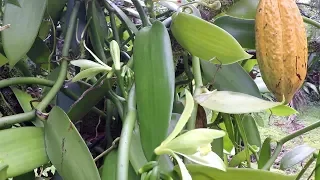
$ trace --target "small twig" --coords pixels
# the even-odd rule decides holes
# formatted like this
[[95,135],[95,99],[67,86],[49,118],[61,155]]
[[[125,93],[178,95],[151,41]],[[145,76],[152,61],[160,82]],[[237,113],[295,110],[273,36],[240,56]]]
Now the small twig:
[[10,28],[11,25],[10,24],[6,24],[8,25],[0,26],[0,31],[2,31],[6,29]]
[[120,137],[117,137],[112,143],[111,147],[110,147],[99,155],[93,160],[96,162],[98,160],[102,157],[106,155],[110,152],[112,152],[110,151],[114,149],[118,146],[117,142],[118,143],[120,139]]

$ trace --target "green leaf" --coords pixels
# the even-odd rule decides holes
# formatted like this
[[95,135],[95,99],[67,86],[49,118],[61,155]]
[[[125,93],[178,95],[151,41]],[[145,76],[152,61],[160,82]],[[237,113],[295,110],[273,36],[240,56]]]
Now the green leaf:
[[7,173],[8,165],[3,163],[2,164],[0,160],[0,180],[6,180],[7,178]]
[[79,59],[77,60],[73,60],[69,62],[72,64],[72,65],[80,67],[82,69],[84,69],[104,67],[104,66],[100,64],[90,60],[83,59]]
[[[14,87],[11,87],[11,88],[15,95],[20,105],[24,112],[28,112],[32,110],[32,108],[30,102],[30,101],[35,100],[35,99],[31,97],[31,95],[21,90]],[[36,102],[31,103],[35,106],[39,103],[37,102]]]
[[47,0],[19,0],[21,8],[11,4],[7,3],[5,6],[3,24],[11,24],[10,28],[2,32],[2,39],[4,51],[9,61],[9,64],[11,68],[24,56],[25,56],[32,46],[37,36],[38,32],[47,4]]
[[[267,162],[270,159],[271,155],[271,144],[270,144],[272,139],[268,137],[268,138],[265,139],[262,146],[259,157],[258,166],[259,169],[262,169],[263,167]],[[270,170],[270,169],[271,168],[267,169]]]
[[257,63],[257,59],[251,59],[244,61],[244,63],[242,65],[244,70],[248,73],[250,72]]
[[320,180],[320,154],[318,151],[318,155],[316,163],[315,172],[315,180]]
[[280,165],[280,169],[283,170],[284,170],[291,167],[300,162],[304,160],[309,156],[313,154],[313,153],[316,149],[304,144],[305,145],[301,145],[294,148],[290,151],[285,154],[281,160]]
[[88,18],[92,17],[91,21],[89,25],[89,35],[92,42],[92,45],[94,50],[97,55],[102,61],[106,63],[107,59],[104,50],[104,41],[108,36],[108,28],[106,20],[103,12],[96,0],[93,0],[88,2],[88,8],[87,12],[88,12],[87,16]]
[[45,151],[44,136],[43,128],[33,127],[23,127],[19,128],[8,129],[0,131],[0,164],[2,162],[9,165],[7,172],[7,177],[12,177],[24,174],[48,162],[49,160]]
[[85,78],[88,78],[89,79],[95,76],[99,73],[105,72],[109,70],[108,69],[104,67],[100,67],[102,66],[98,67],[95,67],[87,69],[84,70],[79,72],[73,79],[72,77],[72,82],[75,82]]
[[226,91],[219,91],[216,90],[205,93],[204,93],[194,96],[195,101],[202,106],[215,111],[222,112],[230,114],[241,114],[254,112],[258,112],[272,108],[282,104],[281,102],[273,102],[264,100],[250,95],[236,92]]
[[261,95],[258,88],[256,84],[245,70],[237,63],[232,64],[228,65],[222,65],[220,69],[218,66],[206,61],[202,60],[201,61],[201,67],[203,72],[203,76],[205,80],[209,82],[213,82],[213,86],[217,89],[221,91],[223,90],[243,93],[254,96],[260,98],[261,98]]
[[245,114],[242,120],[242,122],[248,142],[251,146],[254,145],[260,148],[261,148],[261,141],[260,134],[258,128],[254,119],[251,115],[247,114]]
[[54,22],[57,22],[60,18],[61,15],[62,17],[62,13],[63,9],[67,2],[67,0],[48,0],[47,7],[47,11],[48,13],[51,17]]
[[105,95],[107,95],[107,94],[110,89],[110,83],[108,79],[105,79],[100,83],[86,90],[78,100],[71,106],[69,112],[68,110],[68,115],[71,120],[71,121],[76,122],[78,121],[90,111],[92,107],[96,105],[98,102],[102,100]]
[[6,0],[6,3],[9,3],[18,7],[22,7],[21,6],[19,2],[19,0]]
[[[218,170],[218,169],[208,167],[194,164],[187,164],[186,166],[193,179],[198,180],[213,180],[211,179],[218,180],[249,180],[253,179],[266,180],[274,179],[275,180],[295,180],[296,176],[297,175],[287,175],[274,172],[253,169],[243,168],[227,168],[226,172]],[[181,174],[177,165],[175,169],[177,173]]]
[[218,26],[223,29],[229,33],[239,42],[242,47],[251,49],[255,49],[255,32],[254,28],[255,26],[255,22],[254,20],[242,19],[230,16],[221,16],[214,21],[214,24]]
[[249,19],[255,19],[256,11],[257,5],[258,7],[259,0],[241,0],[237,2],[232,6],[228,9],[227,13],[228,15],[240,18]]
[[49,49],[43,40],[38,37],[37,37],[34,42],[32,46],[28,52],[27,55],[31,60],[37,64],[48,64],[48,58],[50,54],[50,50]]
[[273,115],[280,116],[289,116],[294,114],[298,114],[299,112],[294,109],[293,108],[288,106],[289,105],[280,105],[275,107],[274,107],[269,110]]
[[[244,150],[240,152],[239,153],[232,157],[231,161],[229,163],[229,167],[235,167],[239,165],[241,164],[239,163],[246,161],[246,159],[247,159],[245,150]],[[250,154],[248,155],[252,155],[252,152],[250,151],[249,150]]]
[[118,43],[114,40],[113,39],[110,43],[110,51],[113,61],[115,69],[116,70],[120,70],[120,49]]
[[[230,153],[232,150],[234,146],[235,142],[231,142],[233,141],[231,140],[230,136],[233,136],[233,125],[232,127],[231,131],[232,130],[231,132],[228,127],[228,130],[225,125],[225,123],[221,123],[220,122],[219,127],[228,133],[223,137],[223,149]],[[232,132],[232,134],[229,133]]]
[[0,67],[1,67],[9,62],[7,58],[2,54],[0,52]]
[[55,105],[50,112],[49,117],[45,123],[44,129],[45,131],[45,140],[46,150],[49,158],[51,162],[55,167],[64,180],[69,180],[86,180],[91,179],[100,180],[99,174],[90,152],[84,141],[79,133],[76,128],[62,109]]
[[196,16],[181,12],[175,13],[172,17],[171,31],[173,35],[178,42],[182,47],[188,51],[193,55],[212,63],[223,64],[231,64],[243,60],[252,58],[252,56],[243,50],[243,49],[237,40],[231,35],[226,31],[218,26],[208,22]]
[[[113,150],[106,155],[102,169],[101,180],[117,180],[116,175],[118,151],[116,148],[115,150]],[[136,180],[140,179],[138,175],[135,172],[131,164],[131,162],[129,166],[128,176],[128,180]]]
[[14,176],[13,180],[35,180],[36,179],[34,171],[33,170],[29,172],[15,177]]

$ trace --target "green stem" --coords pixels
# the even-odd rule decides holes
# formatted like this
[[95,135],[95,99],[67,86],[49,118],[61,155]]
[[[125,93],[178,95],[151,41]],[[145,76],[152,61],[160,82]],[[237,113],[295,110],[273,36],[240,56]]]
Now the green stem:
[[[194,77],[195,83],[195,90],[194,95],[200,94],[201,92],[201,88],[203,85],[201,73],[200,66],[200,61],[198,57],[194,56],[192,58],[192,65]],[[190,130],[195,129],[197,114],[198,105],[195,101],[194,103],[194,108],[190,118],[187,124],[187,129]]]
[[310,166],[316,158],[317,157],[312,156],[309,160],[305,165],[302,170],[301,170],[296,178],[296,180],[299,180]]
[[0,119],[0,127],[4,127],[8,125],[17,124],[15,123],[20,123],[24,122],[29,121],[34,118],[36,117],[35,111],[33,110],[25,113],[22,113],[14,115],[2,117]]
[[235,121],[239,131],[241,137],[244,143],[244,148],[247,160],[247,163],[249,168],[251,167],[250,152],[249,152],[250,150],[248,140],[242,123],[241,120],[240,116],[238,115],[239,114],[235,115]]
[[311,125],[297,131],[283,138],[278,141],[277,146],[275,151],[272,155],[271,157],[263,167],[262,169],[266,170],[270,168],[276,159],[278,155],[279,155],[281,151],[282,145],[288,141],[289,141],[299,136],[316,128],[320,127],[320,121],[319,121],[317,122],[316,122]]
[[136,121],[136,110],[135,105],[136,107],[135,92],[135,85],[133,85],[129,94],[128,101],[128,112],[125,119],[123,123],[123,126],[120,138],[119,149],[118,147],[119,152],[118,156],[117,173],[117,179],[120,180],[124,180],[128,179],[129,159],[129,154],[131,141],[131,137],[133,133],[134,126]]
[[63,56],[61,64],[61,69],[59,75],[55,84],[50,90],[48,93],[38,105],[37,108],[39,111],[43,111],[56,95],[59,91],[63,84],[67,74],[67,70],[68,64],[67,57],[69,54],[69,50],[75,26],[77,14],[79,9],[80,3],[80,1],[76,1],[74,6],[72,12],[68,26],[68,27],[64,43],[64,46],[62,50],[62,56]]
[[134,5],[136,9],[140,16],[141,22],[142,20],[142,26],[145,27],[151,25],[151,24],[143,8],[138,0],[132,0],[132,2]]
[[121,43],[119,36],[118,30],[116,24],[115,13],[113,11],[109,11],[110,20],[113,36],[115,41],[120,45]]
[[320,23],[309,18],[303,16],[303,18],[304,22],[314,26],[318,28],[320,28]]
[[2,88],[14,85],[23,84],[36,84],[46,86],[50,86],[50,87],[54,85],[56,83],[54,82],[49,80],[33,77],[16,77],[12,78],[6,79],[0,81],[0,88]]

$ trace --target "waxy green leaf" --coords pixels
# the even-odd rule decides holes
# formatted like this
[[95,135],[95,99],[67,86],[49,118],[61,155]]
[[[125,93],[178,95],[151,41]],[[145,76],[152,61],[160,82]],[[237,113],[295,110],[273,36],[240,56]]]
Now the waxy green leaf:
[[2,164],[0,160],[0,180],[6,180],[7,178],[7,173],[8,165],[3,163]]
[[[265,139],[262,146],[259,157],[258,166],[259,169],[262,169],[263,167],[267,162],[270,159],[271,155],[271,144],[270,144],[272,139],[268,137],[268,138]],[[270,170],[270,169],[271,168],[267,169]]]
[[[231,161],[229,163],[229,167],[235,167],[239,165],[241,164],[239,163],[246,161],[246,159],[247,159],[245,150],[244,150],[240,152],[239,153],[232,157]],[[251,150],[249,155],[253,155],[252,154]]]
[[294,148],[290,151],[285,154],[281,160],[280,165],[280,169],[283,170],[284,170],[291,167],[300,162],[304,160],[308,157],[313,154],[314,151],[316,151],[316,149],[305,144],[303,145],[301,145]]
[[213,91],[194,96],[195,101],[202,106],[215,111],[227,113],[232,114],[241,114],[255,112],[259,112],[278,106],[282,104],[281,102],[273,102],[264,100],[256,97],[241,93],[228,91],[219,91],[215,90]]
[[9,62],[7,58],[2,54],[0,52],[0,67],[1,67],[7,63]]
[[259,131],[254,118],[251,116],[253,115],[245,114],[241,122],[242,122],[248,142],[251,146],[255,145],[256,146],[259,148],[261,148],[261,140]]
[[44,135],[43,128],[33,127],[22,127],[18,128],[15,128],[3,130],[0,131],[0,165],[3,163],[9,165],[7,172],[7,178],[17,176],[28,172],[44,164],[49,162],[49,160],[45,150]]
[[294,114],[298,114],[299,112],[294,109],[293,108],[288,106],[289,105],[281,105],[270,109],[269,112],[273,114],[273,115],[280,116],[289,116]]
[[[35,98],[31,98],[33,97],[29,94],[21,90],[14,87],[11,88],[15,95],[20,105],[24,112],[27,112],[32,110],[32,108],[30,102],[33,100],[35,100]],[[37,102],[36,102],[31,103],[35,106],[39,103]]]
[[255,25],[255,21],[253,20],[246,19],[242,19],[230,16],[221,16],[214,21],[214,24],[225,30],[229,33],[239,42],[242,47],[246,48],[255,49],[255,31],[254,29]]
[[201,65],[203,78],[208,82],[213,83],[214,88],[215,88],[221,91],[231,91],[243,93],[254,96],[260,98],[261,98],[261,95],[258,88],[256,84],[249,75],[241,66],[240,64],[236,63],[228,65],[223,65],[221,66],[213,64],[207,61],[201,60]]
[[318,155],[316,163],[315,172],[315,180],[320,180],[320,154],[318,151]]
[[47,4],[47,0],[19,0],[20,5],[21,7],[8,3],[5,6],[3,24],[11,24],[10,28],[2,32],[2,41],[5,54],[9,61],[9,64],[11,68],[24,56],[25,56],[32,46],[37,36],[38,32]]
[[51,162],[55,167],[64,180],[87,180],[89,179],[100,180],[99,174],[90,152],[84,141],[74,125],[70,120],[63,110],[59,106],[54,106],[50,112],[49,117],[45,122],[44,131],[45,129],[45,140],[46,150],[49,158]]
[[[268,180],[272,179],[277,180],[295,180],[296,176],[297,175],[287,175],[274,172],[245,168],[227,168],[226,172],[217,169],[199,165],[195,164],[189,164],[185,166],[187,167],[187,169],[191,175],[193,180],[213,180],[211,179],[218,180],[250,180],[256,178],[260,180]],[[181,175],[180,171],[178,166],[175,166],[175,169],[178,174]]]
[[248,59],[253,56],[245,52],[237,40],[231,35],[226,31],[218,26],[210,23],[200,18],[190,14],[180,12],[173,14],[172,19],[171,30],[173,35],[180,45],[188,51],[193,55],[205,60],[218,64],[231,64],[243,60]]
[[232,6],[228,9],[227,13],[228,15],[240,18],[247,19],[255,19],[256,11],[257,6],[259,2],[259,0],[241,0],[237,2]]

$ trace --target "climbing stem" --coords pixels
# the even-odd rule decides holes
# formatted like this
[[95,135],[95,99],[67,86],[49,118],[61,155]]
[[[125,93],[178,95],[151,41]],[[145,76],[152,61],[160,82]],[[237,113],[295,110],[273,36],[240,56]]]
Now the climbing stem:
[[145,27],[151,24],[144,10],[139,1],[140,0],[132,0],[132,2],[134,5],[136,9],[140,16],[140,18],[142,22],[142,26]]
[[56,95],[62,86],[66,77],[67,73],[68,61],[69,50],[76,22],[76,19],[80,4],[80,1],[76,1],[71,14],[65,39],[64,44],[64,46],[62,50],[62,55],[63,57],[61,61],[61,69],[59,73],[59,75],[55,84],[50,90],[46,96],[41,101],[36,108],[40,111],[43,111],[51,101]]
[[24,113],[22,113],[14,115],[2,117],[0,119],[0,128],[3,127],[7,126],[8,125],[16,124],[17,123],[21,123],[26,121],[30,121],[31,119],[35,118],[36,115],[34,110]]
[[302,16],[304,17],[303,18],[304,22],[314,26],[318,28],[320,28],[320,23],[307,17]]
[[127,108],[128,108],[128,112],[124,120],[120,138],[119,146],[118,150],[119,150],[118,158],[117,171],[117,180],[121,180],[128,179],[129,159],[129,154],[131,141],[131,137],[133,133],[134,126],[136,121],[136,107],[135,109],[136,104],[135,95],[135,85],[133,85],[131,89],[129,94]]
[[277,146],[274,152],[271,157],[263,167],[262,169],[266,170],[270,168],[276,159],[279,154],[280,154],[283,144],[305,133],[315,129],[316,128],[320,127],[320,121],[318,121],[308,126],[293,133],[281,139],[277,142]]
[[[195,82],[195,90],[194,95],[200,94],[201,92],[201,88],[203,85],[201,73],[200,64],[200,60],[198,57],[194,56],[192,56],[192,64],[193,74]],[[190,130],[195,129],[196,125],[196,123],[197,113],[198,105],[195,101],[194,103],[194,108],[190,118],[187,124],[187,129]]]
[[296,178],[296,180],[299,180],[310,166],[314,161],[317,157],[313,155],[307,162],[303,168],[299,173]]
[[50,87],[54,85],[55,83],[56,82],[44,79],[33,77],[15,77],[13,78],[5,79],[0,81],[0,88],[2,88],[14,85],[23,84],[36,84],[46,86],[50,86]]

